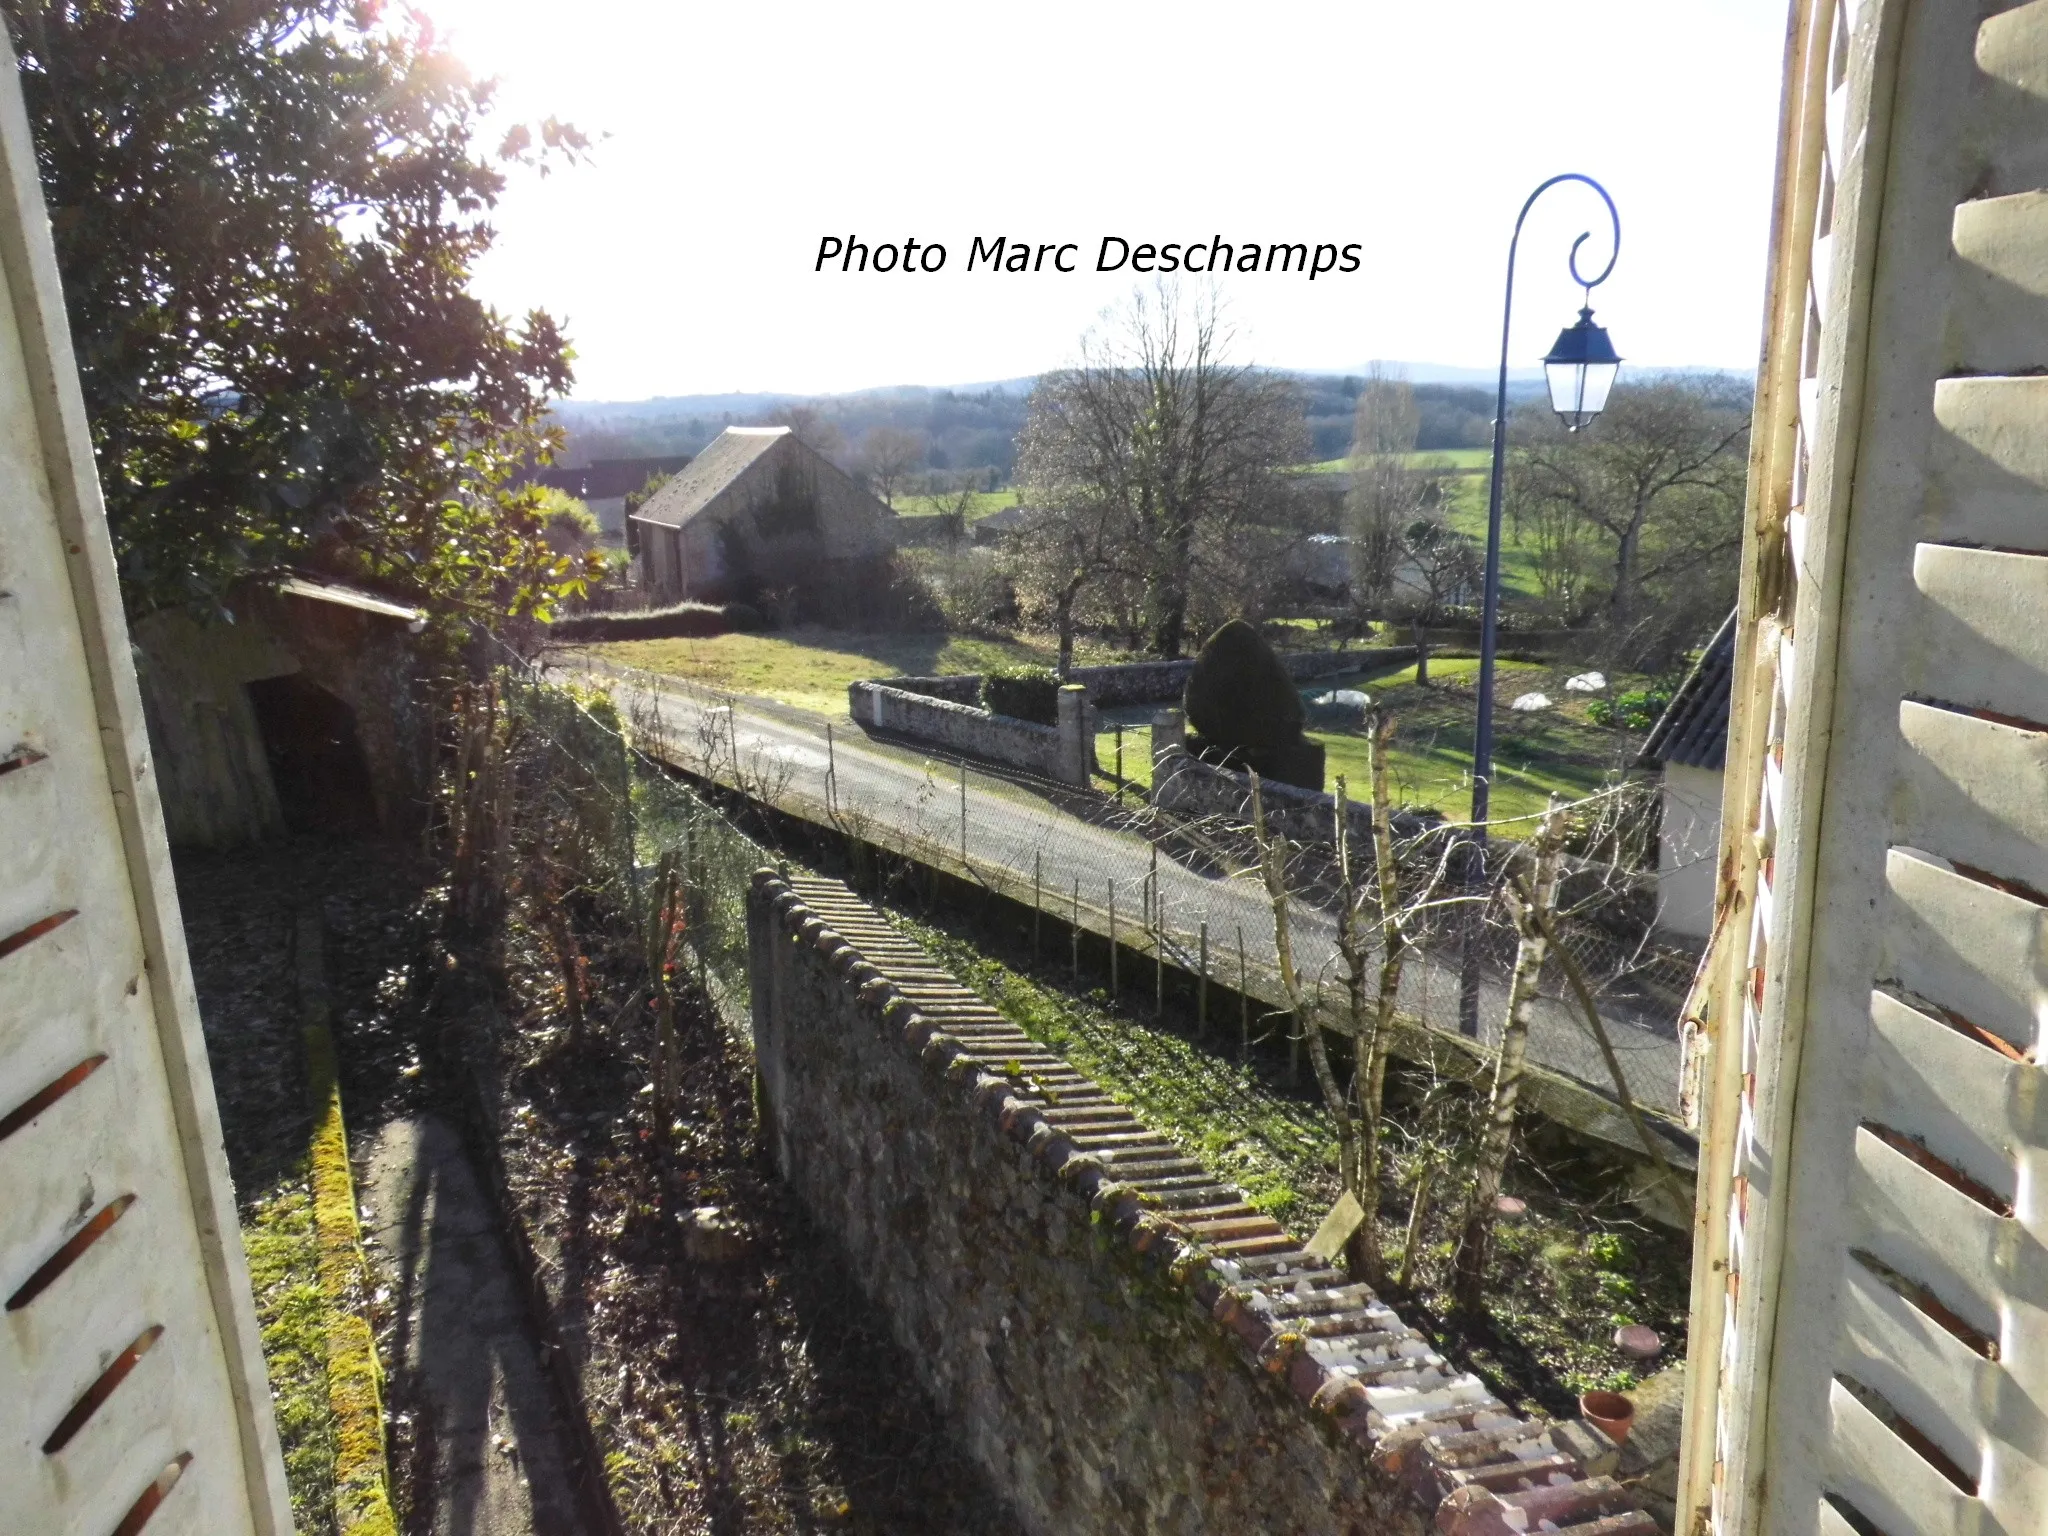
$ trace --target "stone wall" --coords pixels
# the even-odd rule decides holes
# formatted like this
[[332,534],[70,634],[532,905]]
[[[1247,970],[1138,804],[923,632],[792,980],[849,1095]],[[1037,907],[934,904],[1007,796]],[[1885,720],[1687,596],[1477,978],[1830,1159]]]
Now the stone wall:
[[[1095,713],[1084,690],[1070,686],[1059,693],[1059,725],[1045,726],[897,687],[892,683],[858,682],[849,685],[849,714],[856,723],[870,730],[883,731],[1064,783],[1085,786],[1091,782],[1094,756]],[[978,692],[979,677],[971,678]]]
[[[1068,682],[1086,687],[1091,701],[1097,708],[1179,700],[1195,663],[1193,659],[1070,668]],[[1378,647],[1347,650],[1279,653],[1283,663],[1297,682],[1339,676],[1411,660],[1416,653],[1413,647]],[[979,700],[982,678],[978,673],[940,676],[895,677],[875,680],[880,685],[972,706]]]
[[1446,1361],[1372,1293],[1317,1262],[1272,1221],[937,969],[842,886],[760,872],[748,897],[753,1026],[766,1126],[782,1175],[846,1250],[856,1280],[881,1309],[963,1446],[989,1474],[1029,1530],[1052,1536],[1139,1536],[1262,1531],[1348,1536],[1483,1536],[1556,1529],[1570,1536],[1655,1536],[1656,1527],[1610,1477],[1614,1447],[1586,1425],[1524,1422]]
[[[1178,701],[1195,664],[1192,659],[1070,669],[1069,681],[1085,685],[1097,706],[1108,707],[1138,703]],[[1279,653],[1282,663],[1297,682],[1347,675],[1413,659],[1414,647],[1375,647],[1344,650]]]
[[351,713],[381,828],[396,835],[412,835],[423,825],[431,790],[433,737],[417,655],[405,623],[346,604],[251,588],[235,594],[233,623],[199,623],[180,611],[161,611],[138,622],[133,631],[138,676],[169,840],[178,847],[228,847],[259,840],[283,831],[283,816],[248,684],[297,675],[340,699]]
[[931,676],[899,676],[875,680],[876,685],[931,698],[941,699],[970,707],[978,707],[983,679],[982,674],[955,674]]
[[[1168,710],[1156,715],[1152,729],[1153,753],[1152,804],[1191,817],[1219,816],[1242,826],[1253,820],[1249,774],[1221,767],[1196,758],[1185,749],[1185,722],[1180,710]],[[1293,842],[1334,844],[1335,796],[1267,779],[1260,784],[1262,807],[1269,828]],[[1369,786],[1360,786],[1361,793],[1347,805],[1348,831],[1356,846],[1368,847],[1372,834]],[[1444,820],[1438,813],[1397,811],[1392,818],[1396,837],[1411,838]]]

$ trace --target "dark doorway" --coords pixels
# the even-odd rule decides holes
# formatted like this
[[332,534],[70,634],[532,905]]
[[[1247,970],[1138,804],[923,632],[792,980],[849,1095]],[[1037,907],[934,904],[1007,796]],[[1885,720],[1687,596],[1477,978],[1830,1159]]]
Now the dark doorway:
[[366,833],[377,831],[378,819],[370,776],[350,707],[335,695],[297,674],[251,682],[248,689],[285,823],[294,832]]

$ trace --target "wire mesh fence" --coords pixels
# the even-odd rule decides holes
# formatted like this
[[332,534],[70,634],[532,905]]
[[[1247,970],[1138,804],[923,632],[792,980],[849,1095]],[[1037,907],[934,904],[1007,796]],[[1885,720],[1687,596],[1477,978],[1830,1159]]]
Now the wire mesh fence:
[[748,986],[745,899],[751,874],[770,856],[675,773],[633,744],[610,695],[545,678],[515,658],[457,697],[456,793],[449,797],[454,865],[451,893],[460,917],[481,926],[488,915],[475,908],[521,886],[542,914],[578,895],[596,897],[605,908],[644,926],[653,873],[672,862],[687,900],[680,932],[700,979],[743,1005]]
[[[652,758],[847,839],[977,882],[1068,928],[1108,941],[1109,985],[1129,1002],[1164,998],[1168,967],[1195,979],[1205,1012],[1211,985],[1246,999],[1215,1026],[1240,1032],[1241,1043],[1296,1028],[1280,981],[1275,912],[1258,874],[1257,842],[1241,817],[1173,815],[1130,797],[1106,797],[1011,770],[973,764],[693,682],[613,667],[602,677],[636,746]],[[1599,1012],[1631,1096],[1670,1116],[1679,1098],[1675,1020],[1690,973],[1690,956],[1657,945],[1647,927],[1640,879],[1612,862],[1574,860],[1558,915],[1561,943],[1599,992]],[[1442,882],[1418,920],[1419,961],[1405,967],[1398,996],[1402,1015],[1430,1037],[1410,1044],[1470,1070],[1499,1037],[1515,940],[1497,856],[1483,879]],[[1604,1104],[1616,1098],[1611,1063],[1560,976],[1547,974],[1531,1031],[1531,1059],[1555,1078],[1545,1112],[1626,1146],[1637,1138]],[[1319,1023],[1341,1028],[1343,977],[1334,904],[1334,849],[1309,837],[1286,845],[1287,919],[1294,958]],[[1445,828],[1406,841],[1402,856],[1412,864],[1440,857]],[[1592,801],[1584,815],[1613,817],[1623,790]]]

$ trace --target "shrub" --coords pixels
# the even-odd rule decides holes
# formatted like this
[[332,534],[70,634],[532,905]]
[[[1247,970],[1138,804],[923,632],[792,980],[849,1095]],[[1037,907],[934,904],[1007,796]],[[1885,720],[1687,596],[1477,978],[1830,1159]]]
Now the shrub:
[[1057,702],[1060,685],[1057,675],[1051,668],[1024,665],[991,668],[984,675],[981,691],[981,705],[992,713],[1047,725],[1057,725]]
[[1587,703],[1587,716],[1593,723],[1604,727],[1613,725],[1618,717],[1614,701],[1603,698],[1596,698]]
[[1662,693],[1645,690],[1634,690],[1620,694],[1615,702],[1614,714],[1623,726],[1631,730],[1649,730],[1669,704],[1669,697]]
[[703,638],[726,633],[758,630],[766,627],[760,611],[743,602],[718,605],[686,602],[662,608],[637,611],[577,614],[558,620],[550,627],[550,638],[565,642],[589,642],[665,638]]
[[1301,738],[1305,710],[1293,679],[1258,629],[1241,619],[1221,626],[1206,642],[1186,685],[1184,704],[1188,726],[1212,746],[1272,751],[1284,748]]

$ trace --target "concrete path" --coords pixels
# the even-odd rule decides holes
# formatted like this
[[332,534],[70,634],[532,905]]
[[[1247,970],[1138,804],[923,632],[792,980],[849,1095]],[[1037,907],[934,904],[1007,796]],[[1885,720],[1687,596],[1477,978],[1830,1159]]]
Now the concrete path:
[[435,1117],[394,1120],[377,1133],[359,1186],[379,1280],[391,1286],[398,1324],[392,1353],[411,1407],[420,1416],[414,1465],[393,1470],[411,1486],[415,1508],[432,1508],[432,1536],[582,1536],[586,1528],[573,1492],[573,1463],[491,1212],[454,1128]]
[[[1010,778],[967,766],[968,813],[963,831],[958,759],[869,738],[849,721],[837,721],[829,745],[825,718],[762,699],[721,694],[675,681],[615,672],[623,705],[639,711],[657,700],[664,735],[678,750],[681,765],[787,804],[823,804],[829,767],[835,801],[893,835],[880,840],[963,847],[976,863],[1042,879],[1049,911],[1062,912],[1078,887],[1084,924],[1097,932],[1113,885],[1121,923],[1137,926],[1142,885],[1151,877],[1153,845],[1135,834],[1091,823]],[[1218,978],[1232,980],[1240,932],[1252,968],[1275,966],[1271,913],[1264,892],[1249,879],[1224,879],[1183,866],[1162,852],[1156,865],[1162,912],[1180,950],[1193,951],[1199,922],[1207,921]],[[1670,1116],[1678,1108],[1679,1050],[1674,1023],[1614,999],[1601,1010],[1635,1100]],[[1561,999],[1538,997],[1529,1046],[1532,1061],[1607,1097],[1611,1080],[1604,1059],[1574,1006]],[[1408,968],[1400,993],[1403,1009],[1448,1034],[1458,1029],[1460,979],[1453,960],[1433,953]],[[1296,904],[1295,957],[1310,985],[1334,985],[1337,966],[1334,920],[1322,910]],[[1481,1037],[1492,1044],[1505,1012],[1506,977],[1487,973],[1480,990]]]

